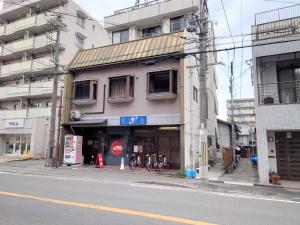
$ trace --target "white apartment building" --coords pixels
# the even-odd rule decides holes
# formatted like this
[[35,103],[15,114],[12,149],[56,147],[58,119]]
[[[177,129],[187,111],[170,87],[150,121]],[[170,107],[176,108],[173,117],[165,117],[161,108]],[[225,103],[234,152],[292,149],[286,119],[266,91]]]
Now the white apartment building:
[[300,76],[300,32],[299,28],[300,20],[300,5],[293,6],[256,14],[255,19],[255,25],[252,26],[252,32],[253,44],[258,46],[253,47],[255,100],[256,108],[257,138],[258,162],[260,181],[264,183],[269,183],[269,172],[277,172],[283,180],[300,180]]
[[[200,16],[201,1],[187,0],[159,0],[147,1],[145,0],[138,3],[134,6],[116,11],[111,15],[104,18],[105,26],[112,44],[116,44],[135,40],[143,38],[156,36],[162,34],[177,32],[181,30],[185,30],[185,21],[184,16],[193,13]],[[195,58],[191,56],[184,59],[184,96],[182,109],[182,113],[178,114],[174,120],[179,121],[183,125],[181,129],[184,129],[183,144],[184,151],[181,155],[182,163],[185,167],[195,165],[199,163],[200,119],[199,97],[200,93],[197,65]],[[216,77],[214,65],[216,62],[216,55],[213,53],[208,54],[207,90],[208,114],[207,124],[208,128],[208,137],[209,155],[210,159],[214,159],[216,148],[217,124],[216,115],[218,111],[218,105],[216,95]],[[198,35],[187,32],[184,47],[184,53],[197,51],[198,47],[197,44],[191,40]],[[209,51],[214,49],[214,41],[209,41]],[[209,34],[211,37],[214,35],[211,23],[209,26]],[[153,50],[154,46],[145,46],[145,49]],[[161,124],[165,123],[162,117]]]
[[[0,155],[12,155],[17,156],[21,155],[26,151],[30,151],[33,158],[44,157],[47,149],[48,143],[49,124],[51,111],[51,98],[52,94],[54,69],[55,65],[51,55],[57,39],[57,32],[51,29],[49,21],[56,16],[58,11],[62,13],[62,21],[63,27],[60,34],[60,65],[67,66],[79,49],[92,47],[106,44],[107,35],[102,25],[95,21],[85,19],[91,16],[86,12],[72,0],[10,0],[4,1],[2,10],[0,13],[0,70]],[[59,85],[58,98],[60,98],[61,91],[63,88],[63,74],[59,79]]]
[[255,144],[255,125],[256,127],[255,118],[255,102],[254,98],[244,98],[242,99],[234,99],[233,102],[233,111],[231,111],[231,100],[227,100],[227,111],[228,121],[229,121],[233,120],[239,126],[240,130],[238,142],[237,144],[241,145],[242,146],[254,146]]

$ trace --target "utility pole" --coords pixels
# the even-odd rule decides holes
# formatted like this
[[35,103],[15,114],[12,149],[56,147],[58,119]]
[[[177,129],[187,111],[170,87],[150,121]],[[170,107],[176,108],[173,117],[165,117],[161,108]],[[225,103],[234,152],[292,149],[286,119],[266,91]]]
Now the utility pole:
[[52,105],[51,111],[50,128],[49,143],[46,164],[47,167],[56,167],[57,162],[56,161],[56,153],[55,148],[56,146],[55,141],[56,121],[57,103],[58,81],[58,77],[60,73],[59,55],[60,53],[60,41],[61,19],[61,14],[58,12],[56,16],[56,19],[50,19],[49,23],[50,27],[55,29],[57,33],[56,38],[56,45],[53,51],[53,62],[55,65],[54,75],[53,82]]
[[198,178],[204,180],[208,180],[208,160],[207,129],[207,117],[208,119],[207,110],[208,103],[207,100],[207,89],[206,85],[207,81],[207,57],[206,53],[208,44],[208,19],[207,0],[200,0],[200,15],[190,14],[192,15],[187,15],[186,20],[187,31],[193,33],[197,32],[199,39],[198,41],[199,55],[194,55],[195,57],[197,67],[199,83],[199,111],[200,115],[199,126],[200,141],[199,160],[199,171]]
[[234,162],[233,164],[235,167],[236,159],[235,151],[236,143],[236,134],[235,130],[234,113],[234,97],[233,92],[234,80],[233,63],[234,62],[231,62],[231,66],[230,83],[230,87],[229,87],[231,98],[231,108],[230,106],[231,114],[231,122],[232,138],[232,142],[233,158]]
[[200,72],[199,77],[200,93],[199,91],[200,97],[200,141],[199,164],[199,177],[201,180],[208,181],[208,151],[207,138],[208,134],[207,129],[207,117],[208,119],[207,110],[208,103],[207,100],[207,88],[206,84],[207,80],[207,57],[206,52],[208,44],[208,21],[207,0],[200,0],[200,11],[199,38],[200,62]]

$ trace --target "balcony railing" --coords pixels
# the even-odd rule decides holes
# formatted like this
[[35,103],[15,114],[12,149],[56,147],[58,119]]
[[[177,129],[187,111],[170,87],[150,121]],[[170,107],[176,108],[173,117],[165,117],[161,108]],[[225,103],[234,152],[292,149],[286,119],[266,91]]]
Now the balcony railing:
[[5,99],[18,98],[28,96],[30,97],[35,96],[44,95],[48,95],[52,94],[53,83],[54,82],[50,80],[50,81],[37,82],[12,86],[6,87],[0,87],[0,99]]
[[3,119],[21,119],[43,117],[50,117],[51,115],[51,107],[47,107],[49,108],[30,108],[11,110],[0,110],[0,118]]
[[260,13],[255,14],[255,25],[258,25],[272,22],[284,20],[297,17],[300,17],[300,4],[296,4],[298,5],[291,6],[273,10],[268,11]]
[[296,81],[292,81],[273,83],[259,84],[258,87],[258,92],[259,104],[291,104],[300,103],[300,80],[294,80]]
[[[135,10],[140,8],[144,8],[144,7],[158,4],[162,1],[160,0],[154,0],[150,1],[140,4],[130,7],[116,11],[115,10],[115,14],[119,14],[124,13]],[[163,2],[172,1],[170,0],[163,0]]]
[[0,26],[0,36],[8,35],[12,35],[13,33],[31,28],[43,26],[46,26],[47,24],[47,17],[43,14],[38,14],[40,15],[35,15],[30,17],[24,18],[8,24]]
[[57,36],[57,33],[55,32],[53,33],[51,33],[51,40],[47,38],[47,36],[46,34],[30,38],[26,39],[19,40],[8,44],[2,47],[1,56],[4,56],[15,55],[16,52],[25,51],[30,51],[28,50],[36,51],[39,49],[44,48],[47,46],[55,44]]
[[300,15],[299,17],[288,19],[273,22],[257,25],[252,27],[252,39],[257,41],[258,40],[268,39],[272,38],[276,38],[286,36],[295,35],[300,33]]
[[1,66],[1,72],[0,77],[4,77],[17,74],[32,73],[38,72],[49,69],[54,68],[54,64],[51,60],[50,56],[46,56],[46,57],[39,58],[26,61],[13,63]]

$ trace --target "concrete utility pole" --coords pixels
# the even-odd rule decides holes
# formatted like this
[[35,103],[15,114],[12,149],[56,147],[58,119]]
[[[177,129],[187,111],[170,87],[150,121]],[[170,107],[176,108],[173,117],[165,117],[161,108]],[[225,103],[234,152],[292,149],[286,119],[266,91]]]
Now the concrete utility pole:
[[[199,106],[200,120],[199,126],[200,140],[199,163],[199,171],[198,178],[205,180],[209,179],[208,178],[208,161],[207,130],[207,117],[208,119],[207,110],[207,89],[206,85],[207,79],[207,57],[206,53],[208,44],[208,19],[207,0],[200,0],[200,15],[191,14],[186,17],[187,22],[186,26],[188,32],[195,33],[196,31],[199,38],[198,44],[199,50],[199,55],[194,55],[196,60],[199,82],[200,91],[199,92]],[[200,62],[200,65],[197,64]]]
[[56,161],[55,141],[56,121],[57,103],[58,81],[58,77],[60,73],[59,55],[60,53],[60,41],[61,19],[61,14],[58,12],[56,16],[56,19],[50,19],[49,24],[50,28],[55,28],[53,29],[57,31],[56,40],[56,45],[54,50],[53,51],[53,63],[55,64],[55,68],[53,82],[52,104],[51,112],[50,127],[49,144],[47,157],[46,164],[47,167],[56,167],[57,162]]
[[207,74],[207,57],[206,52],[208,44],[208,21],[207,0],[200,0],[200,20],[199,26],[200,30],[199,33],[200,67],[199,81],[200,83],[200,139],[200,143],[199,166],[199,178],[203,180],[208,180],[208,159],[207,130],[207,117],[208,119],[207,110],[207,104],[208,106],[207,97],[207,89],[206,85],[207,79],[206,72]]
[[233,151],[234,161],[233,165],[235,166],[236,160],[235,150],[236,144],[236,134],[235,130],[234,113],[234,97],[233,93],[234,79],[233,66],[233,62],[231,62],[231,70],[230,81],[230,85],[229,90],[230,88],[231,102],[231,108],[230,106],[231,114],[231,121],[232,139],[232,147]]

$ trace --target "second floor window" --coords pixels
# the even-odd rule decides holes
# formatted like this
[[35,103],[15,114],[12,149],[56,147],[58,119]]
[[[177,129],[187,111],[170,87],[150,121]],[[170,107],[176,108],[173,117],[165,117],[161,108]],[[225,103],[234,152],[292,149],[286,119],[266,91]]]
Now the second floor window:
[[96,100],[97,98],[97,83],[96,81],[92,81],[89,80],[85,81],[79,81],[75,82],[74,87],[74,100]]
[[112,33],[112,40],[113,44],[123,43],[124,42],[128,42],[129,40],[129,29],[127,29],[118,31]]
[[171,93],[176,94],[177,92],[177,71],[172,70],[168,70],[166,71],[162,71],[152,72],[148,74],[148,94],[152,94]]
[[113,99],[116,98],[129,98],[134,96],[134,77],[130,76],[122,76],[118,77],[113,77],[109,79],[109,98]]
[[156,36],[161,34],[161,28],[160,26],[156,26],[154,27],[146,28],[142,30],[142,37],[144,38]]
[[175,32],[183,30],[185,27],[185,25],[184,16],[180,16],[180,17],[171,18],[170,21],[170,32]]

